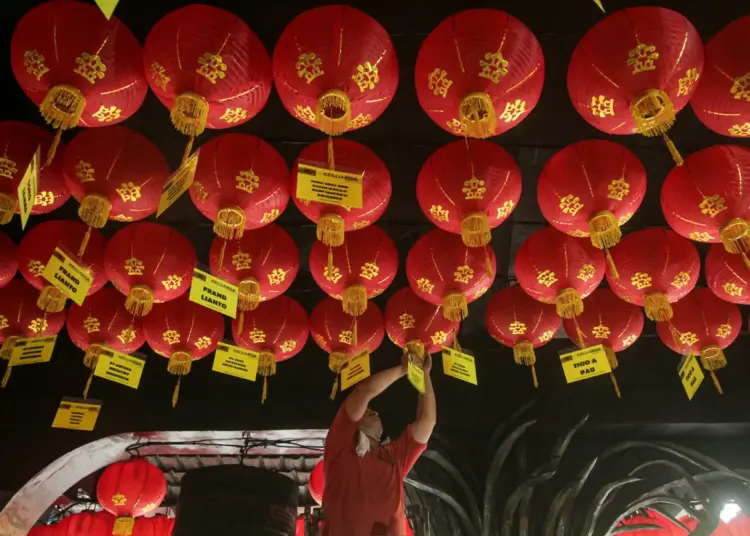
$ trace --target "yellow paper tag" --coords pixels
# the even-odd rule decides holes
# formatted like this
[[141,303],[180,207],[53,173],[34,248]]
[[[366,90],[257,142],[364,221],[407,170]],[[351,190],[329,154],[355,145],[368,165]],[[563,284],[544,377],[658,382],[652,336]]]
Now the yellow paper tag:
[[353,208],[362,208],[362,173],[351,173],[327,169],[310,164],[299,163],[298,167],[296,197],[301,200],[314,201]]
[[411,360],[409,360],[408,365],[408,371],[407,376],[409,381],[415,388],[420,393],[424,394],[426,390],[425,386],[424,371],[421,366],[415,363]]
[[38,147],[28,166],[22,179],[19,184],[18,189],[19,212],[21,217],[21,222],[22,228],[24,230],[36,200],[38,186],[40,165],[40,147]]
[[236,314],[238,299],[238,287],[196,268],[194,270],[189,297],[190,300],[203,306],[228,316],[232,318],[236,318]]
[[345,390],[370,376],[370,356],[368,351],[365,351],[359,355],[348,360],[341,372],[341,391]]
[[119,1],[120,0],[95,0],[96,4],[98,5],[100,9],[108,20],[112,17],[112,15]]
[[560,359],[567,383],[571,383],[587,379],[611,372],[611,368],[602,344],[590,347],[560,354]]
[[141,358],[121,353],[109,348],[104,348],[100,353],[94,375],[132,388],[137,389],[139,385],[145,364],[145,360]]
[[49,362],[52,356],[56,340],[56,334],[51,336],[32,338],[26,338],[17,340],[13,348],[9,366],[13,367],[18,366]]
[[442,347],[442,357],[444,374],[464,381],[478,386],[475,359],[472,355],[447,347]]
[[93,277],[87,269],[78,265],[75,261],[59,248],[56,248],[46,265],[43,277],[54,286],[63,292],[78,305],[82,305],[88,293],[93,282]]
[[691,400],[703,381],[705,376],[699,365],[695,355],[692,352],[682,360],[678,368],[679,375],[683,386],[686,392],[688,399]]
[[256,381],[259,358],[259,353],[243,348],[219,342],[214,357],[212,370],[224,374],[251,381]]
[[193,183],[199,157],[200,149],[198,149],[171,175],[164,185],[158,207],[156,216],[159,217],[185,192],[190,188]]
[[102,402],[97,400],[87,399],[86,400],[63,397],[57,411],[51,427],[84,431],[93,431],[102,406]]

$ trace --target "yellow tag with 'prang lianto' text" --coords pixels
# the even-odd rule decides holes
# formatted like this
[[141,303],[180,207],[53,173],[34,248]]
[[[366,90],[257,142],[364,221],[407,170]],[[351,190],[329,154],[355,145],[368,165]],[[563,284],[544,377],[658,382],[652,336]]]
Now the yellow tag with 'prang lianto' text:
[[236,315],[238,300],[238,287],[212,275],[196,268],[193,273],[189,297],[190,300],[203,306],[230,317],[234,319]]
[[449,347],[442,347],[442,357],[444,374],[458,379],[478,386],[475,360],[474,356],[464,351],[460,351]]
[[365,351],[360,354],[348,360],[347,362],[341,370],[341,391],[345,390],[370,376],[370,356],[368,351]]
[[156,216],[159,217],[185,192],[192,186],[196,172],[200,149],[198,149],[169,177],[163,187]]
[[17,340],[13,347],[9,366],[13,367],[18,366],[50,362],[56,341],[56,335],[33,338],[25,338]]
[[683,386],[686,392],[688,399],[692,400],[696,392],[704,380],[705,376],[699,365],[698,361],[695,355],[691,352],[682,359],[678,367],[678,372]]
[[310,163],[303,163],[298,163],[296,197],[302,200],[319,202],[352,208],[362,208],[363,204],[362,193],[362,187],[363,173],[353,173],[329,169]]
[[95,427],[102,405],[101,401],[90,399],[82,399],[63,397],[55,416],[51,428],[58,428],[83,431],[93,431]]
[[93,277],[89,270],[79,265],[69,256],[59,248],[56,248],[46,265],[43,275],[43,277],[55,287],[63,292],[73,301],[78,305],[82,305],[84,300],[87,296],[93,282]]
[[100,353],[94,373],[94,375],[134,389],[138,389],[145,364],[145,360],[141,358],[118,352],[110,348],[104,348]]
[[572,383],[612,372],[611,368],[602,344],[560,354],[560,359],[567,383]]
[[24,230],[36,200],[38,187],[40,166],[40,147],[38,147],[32,158],[18,187],[18,205],[22,228]]
[[120,0],[95,0],[96,3],[105,16],[108,21],[111,18],[116,7]]
[[426,392],[425,381],[425,376],[424,371],[420,365],[409,359],[408,365],[407,376],[409,381],[415,388],[419,393],[423,394]]
[[218,344],[214,357],[212,370],[216,372],[251,381],[256,381],[259,358],[259,353],[248,349],[235,346],[223,342]]

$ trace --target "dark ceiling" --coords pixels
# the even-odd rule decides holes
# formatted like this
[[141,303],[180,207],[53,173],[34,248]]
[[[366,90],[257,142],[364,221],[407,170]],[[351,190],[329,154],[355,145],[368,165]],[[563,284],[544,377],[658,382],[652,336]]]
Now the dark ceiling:
[[[462,325],[461,342],[477,354],[479,387],[443,376],[438,363],[433,372],[439,400],[439,432],[445,437],[460,437],[480,449],[490,429],[534,396],[537,410],[548,417],[571,419],[590,411],[590,423],[604,427],[629,423],[727,423],[747,421],[750,414],[750,359],[750,339],[745,332],[728,352],[729,368],[719,373],[726,395],[719,396],[708,381],[689,403],[675,373],[679,357],[662,345],[649,324],[643,339],[621,355],[617,374],[624,399],[617,400],[606,377],[566,386],[556,352],[571,345],[567,339],[557,339],[538,353],[539,391],[532,387],[528,370],[514,365],[511,351],[492,341],[484,328],[484,307],[491,293],[512,281],[512,262],[519,242],[544,223],[536,202],[535,183],[544,164],[558,150],[573,142],[605,136],[586,123],[571,106],[566,89],[567,65],[576,42],[603,16],[592,0],[461,1],[420,3],[391,0],[347,2],[376,18],[392,36],[401,67],[400,86],[391,106],[373,125],[347,136],[374,149],[389,167],[393,181],[393,198],[379,223],[397,243],[402,268],[409,248],[430,226],[420,211],[415,196],[415,179],[422,164],[435,149],[455,139],[434,124],[419,107],[413,83],[413,70],[418,47],[428,32],[449,14],[472,7],[504,8],[529,26],[543,47],[546,66],[545,88],[538,106],[520,126],[493,140],[511,152],[522,170],[524,191],[512,218],[493,233],[493,246],[498,256],[498,277],[489,294],[470,307],[470,318]],[[61,396],[79,396],[87,375],[80,351],[62,334],[52,363],[18,368],[0,400],[0,489],[15,490],[52,459],[83,443],[118,432],[160,430],[229,430],[327,427],[338,405],[328,400],[332,378],[325,354],[310,340],[301,354],[278,367],[278,374],[269,381],[270,395],[265,407],[260,405],[260,386],[213,373],[209,360],[197,364],[183,383],[178,407],[172,410],[170,402],[174,378],[167,373],[165,360],[148,351],[148,363],[138,392],[96,379],[90,395],[105,402],[95,432],[88,433],[49,429]],[[255,134],[272,144],[291,165],[305,145],[324,137],[287,114],[275,92],[257,118],[231,131]],[[625,230],[665,225],[659,206],[659,187],[674,163],[660,141],[630,135],[616,139],[634,151],[648,170],[649,187],[646,199]],[[234,12],[249,24],[270,52],[286,24],[297,14],[320,3],[313,0],[233,2],[209,2]],[[171,127],[168,112],[151,93],[142,108],[125,125],[146,135],[161,148],[173,169],[178,166],[185,139]],[[291,233],[301,251],[302,268],[289,294],[310,311],[322,297],[306,266],[316,228],[291,204],[278,222]],[[659,4],[682,12],[695,24],[704,40],[747,11],[746,1],[660,0]],[[213,228],[184,195],[159,221],[175,227],[194,242],[201,263],[206,263]],[[121,0],[116,13],[142,42],[158,18],[187,2],[183,0]],[[395,433],[414,416],[416,394],[404,380],[375,403],[386,421],[386,432]],[[669,134],[685,155],[708,146],[730,141],[707,130],[686,108]],[[8,61],[1,69],[4,118],[42,123],[35,108],[17,86]],[[4,3],[0,23],[7,58],[12,29],[25,11],[40,2],[18,0]],[[373,358],[374,370],[395,364],[400,352],[387,340]],[[71,201],[51,216],[32,218],[31,226],[47,219],[76,218],[77,203]],[[382,309],[393,291],[407,284],[403,269],[389,291],[375,300]],[[603,0],[609,11],[654,2]],[[18,218],[5,228],[17,242],[21,235]],[[110,221],[103,232],[109,237],[122,225]],[[207,131],[198,143],[226,131]]]

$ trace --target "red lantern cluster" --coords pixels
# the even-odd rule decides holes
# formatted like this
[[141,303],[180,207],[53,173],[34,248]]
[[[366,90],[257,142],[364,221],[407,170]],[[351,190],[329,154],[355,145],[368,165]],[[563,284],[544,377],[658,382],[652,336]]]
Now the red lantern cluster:
[[115,517],[107,511],[102,511],[98,512],[82,512],[70,515],[66,517],[61,521],[54,525],[47,526],[48,530],[47,536],[110,536],[113,532],[115,521]]
[[149,518],[144,517],[136,519],[133,530],[133,536],[171,536],[175,523],[175,519],[162,515],[157,515]]
[[747,268],[744,263],[744,257],[728,252],[722,244],[714,244],[710,248],[705,260],[705,277],[709,288],[720,298],[731,303],[742,304],[750,304],[750,280],[747,274]]

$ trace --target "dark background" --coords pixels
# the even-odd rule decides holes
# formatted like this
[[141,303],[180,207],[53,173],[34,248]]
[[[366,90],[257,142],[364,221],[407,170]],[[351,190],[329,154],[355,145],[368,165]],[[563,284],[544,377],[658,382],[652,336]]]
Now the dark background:
[[[393,177],[393,198],[379,223],[398,244],[402,269],[409,248],[430,227],[415,198],[415,180],[422,163],[440,146],[456,139],[432,123],[419,107],[413,82],[413,69],[418,48],[428,32],[451,13],[478,6],[504,9],[524,22],[538,38],[545,53],[546,75],[544,90],[538,106],[519,126],[493,140],[511,152],[522,170],[524,190],[521,201],[509,221],[493,232],[493,246],[498,257],[498,276],[489,294],[470,306],[470,318],[462,324],[461,343],[477,354],[478,388],[442,375],[439,357],[433,373],[439,401],[439,434],[468,452],[481,451],[493,427],[534,396],[536,413],[550,424],[571,422],[588,411],[594,435],[622,429],[667,430],[661,423],[682,423],[675,430],[704,429],[699,423],[712,423],[714,433],[742,433],[748,429],[731,423],[750,421],[750,363],[747,356],[750,340],[745,331],[726,353],[730,367],[719,373],[726,395],[717,395],[708,377],[692,402],[688,402],[675,371],[680,357],[663,346],[648,320],[644,335],[632,348],[619,354],[618,378],[624,399],[616,399],[605,377],[567,386],[558,363],[557,351],[571,345],[567,338],[559,338],[537,352],[540,388],[534,391],[528,369],[514,365],[511,351],[491,340],[484,328],[484,306],[492,293],[513,280],[512,265],[516,250],[525,237],[545,223],[537,207],[535,186],[539,173],[552,154],[572,142],[606,136],[587,124],[572,107],[566,89],[567,64],[577,41],[603,16],[592,0],[538,0],[422,2],[383,0],[347,2],[376,18],[391,35],[401,66],[400,86],[391,106],[373,125],[346,136],[369,146],[385,161]],[[327,427],[339,403],[328,400],[332,378],[325,355],[310,339],[302,354],[278,366],[278,374],[269,380],[269,400],[261,407],[260,386],[211,372],[210,359],[197,363],[183,384],[178,406],[173,410],[170,402],[174,378],[167,373],[165,360],[145,349],[149,359],[138,391],[95,379],[90,395],[105,402],[94,433],[49,429],[61,396],[79,396],[89,371],[82,364],[83,354],[62,333],[52,363],[15,369],[9,386],[0,393],[0,490],[15,490],[48,463],[68,450],[95,439],[120,432],[162,430],[241,430]],[[325,138],[288,114],[274,92],[264,110],[251,121],[230,131],[259,135],[279,150],[290,166],[306,144]],[[649,187],[645,201],[625,230],[665,225],[659,206],[659,187],[674,163],[660,140],[632,136],[611,138],[633,150],[648,170]],[[0,69],[3,118],[42,123],[40,115],[15,82],[8,59],[12,30],[22,15],[39,1],[6,1],[0,13],[0,28],[6,61]],[[301,1],[226,2],[207,2],[228,9],[244,19],[271,52],[280,33],[293,17],[321,2]],[[656,2],[603,0],[608,10],[655,3],[680,11],[694,23],[705,42],[733,19],[749,12],[746,1],[664,0]],[[185,140],[171,125],[168,112],[151,93],[142,108],[124,124],[146,135],[161,148],[174,170],[180,162]],[[324,295],[315,285],[306,264],[316,228],[291,203],[278,222],[290,232],[300,248],[302,268],[289,294],[310,311]],[[158,220],[179,230],[193,241],[200,262],[206,264],[213,226],[193,206],[186,194]],[[187,2],[172,0],[122,0],[115,13],[143,43],[150,27],[162,16]],[[386,433],[395,434],[414,416],[416,393],[404,380],[374,402],[385,421]],[[714,144],[731,142],[699,124],[689,107],[682,111],[670,135],[684,155]],[[399,352],[387,339],[371,359],[374,371],[398,363]],[[77,204],[73,199],[52,216],[31,218],[31,226],[47,219],[76,219]],[[382,309],[391,293],[407,284],[403,269],[389,291],[375,300]],[[19,218],[4,228],[17,242],[21,234]],[[108,237],[123,225],[109,221],[103,232]],[[207,131],[198,144],[226,131]]]

